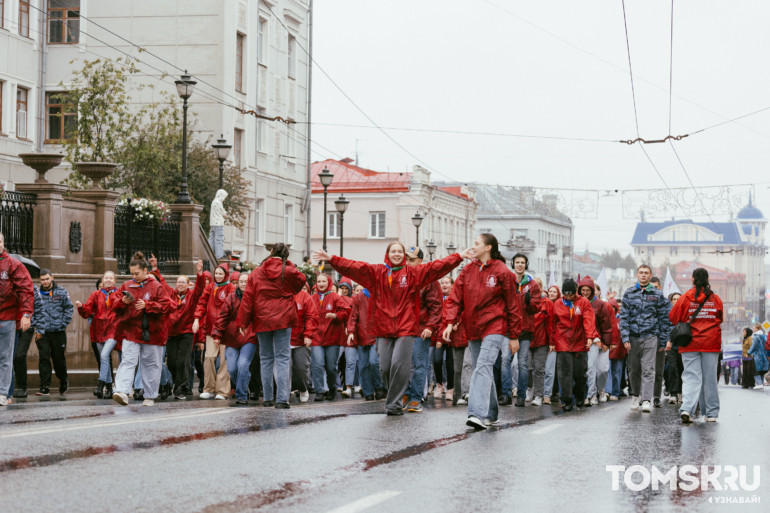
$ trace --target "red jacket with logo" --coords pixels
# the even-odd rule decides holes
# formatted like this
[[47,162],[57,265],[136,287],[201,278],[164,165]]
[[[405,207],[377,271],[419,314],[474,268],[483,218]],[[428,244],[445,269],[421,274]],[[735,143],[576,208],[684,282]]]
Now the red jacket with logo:
[[284,265],[281,259],[276,257],[270,257],[261,265],[250,273],[243,299],[243,304],[237,318],[237,325],[244,328],[251,325],[255,333],[279,330],[295,326],[297,322],[297,311],[294,296],[301,291],[306,281],[305,275],[297,269],[295,265],[287,260]]
[[535,348],[547,345],[551,345],[555,337],[553,333],[553,324],[552,320],[553,314],[553,302],[544,297],[539,303],[539,311],[534,315],[533,332],[533,337],[530,343],[530,348]]
[[292,328],[290,345],[297,347],[304,347],[304,338],[308,338],[313,339],[318,328],[318,309],[316,304],[308,293],[302,290],[294,296],[297,312],[297,322]]
[[250,326],[245,329],[242,335],[235,321],[242,303],[242,297],[237,289],[234,293],[227,297],[221,310],[214,324],[211,334],[212,337],[220,340],[222,345],[235,348],[240,348],[247,344],[256,344],[257,337]]
[[376,339],[370,334],[369,319],[370,298],[362,292],[355,295],[353,299],[350,316],[347,325],[347,332],[354,334],[353,346],[370,346],[374,344]]
[[458,254],[453,254],[442,259],[412,267],[405,263],[395,268],[386,255],[384,264],[371,264],[333,256],[330,263],[340,273],[351,278],[369,290],[371,294],[370,321],[371,335],[375,337],[394,338],[410,336],[419,336],[419,326],[420,292],[425,285],[445,275],[461,263],[462,257]]
[[172,337],[188,333],[192,333],[192,325],[194,320],[194,316],[197,306],[206,286],[206,281],[203,274],[197,274],[194,288],[183,294],[179,293],[176,288],[172,288],[164,279],[159,270],[155,270],[151,272],[165,288],[175,306],[175,310],[171,314],[168,319],[169,325],[169,337]]
[[[174,305],[166,290],[152,275],[148,275],[147,279],[140,283],[130,280],[126,282],[110,296],[110,304],[115,313],[115,338],[121,342],[125,339],[136,343],[154,345],[165,345],[168,337],[168,316],[174,311]],[[150,341],[142,341],[142,318],[146,312],[149,324]],[[134,299],[134,303],[126,304],[122,301],[123,291],[128,291]],[[145,309],[139,311],[133,307],[135,302],[141,299],[145,302]]]
[[572,313],[569,306],[565,304],[564,298],[557,299],[554,303],[553,324],[553,331],[555,339],[556,352],[588,352],[586,345],[589,338],[593,339],[599,336],[595,328],[595,321],[594,310],[590,302],[581,296],[577,296],[573,302]]
[[92,343],[102,343],[115,338],[115,311],[110,308],[111,296],[117,289],[113,287],[109,289],[102,289],[92,292],[86,302],[82,306],[77,309],[80,316],[85,319],[92,317],[90,328],[90,338]]
[[[347,299],[333,292],[330,291],[323,294],[316,292],[312,297],[312,299],[318,309],[318,328],[313,339],[313,346],[340,346],[345,336],[345,329],[351,310],[351,305]],[[335,314],[337,318],[327,318],[326,315],[331,313]]]
[[[526,333],[533,337],[535,321],[535,316],[540,310],[540,305],[542,301],[541,294],[541,290],[539,284],[529,275],[525,273],[524,277],[519,283],[518,278],[516,288],[518,298],[520,302],[520,308],[522,315],[522,339]],[[531,297],[529,306],[526,305],[525,296],[528,291]]]
[[463,324],[462,319],[459,320],[457,329],[452,331],[450,335],[450,340],[448,343],[443,340],[443,334],[449,324],[446,321],[445,311],[447,303],[448,296],[444,296],[442,303],[442,322],[440,327],[438,336],[433,338],[435,340],[439,340],[450,347],[460,348],[464,348],[468,346],[468,341]]
[[194,318],[199,320],[199,326],[203,331],[205,335],[210,335],[215,321],[219,314],[228,296],[234,292],[236,286],[226,280],[221,283],[212,282],[206,286],[197,303],[194,314]]
[[10,256],[4,250],[0,256],[0,321],[16,320],[25,314],[32,315],[34,308],[33,284],[30,274],[22,263]]
[[[722,339],[721,332],[721,324],[723,320],[723,304],[718,295],[712,292],[704,304],[696,319],[691,324],[692,341],[685,347],[678,347],[679,353],[692,352],[720,352]],[[696,290],[692,288],[683,294],[672,307],[668,317],[673,326],[680,322],[688,322],[705,297],[705,293],[701,291],[696,298]]]
[[440,327],[443,307],[442,294],[438,281],[432,281],[421,290],[420,295],[420,309],[418,335],[421,335],[426,328],[432,331],[431,340],[435,340],[438,335],[438,331]]
[[582,286],[588,286],[592,292],[592,299],[589,300],[594,310],[595,324],[595,328],[601,340],[602,345],[608,348],[612,345],[612,319],[614,316],[614,312],[611,306],[595,295],[595,287],[593,279],[589,276],[585,276],[578,284],[578,292]]
[[503,335],[511,339],[517,339],[522,330],[522,318],[519,298],[516,291],[517,286],[514,274],[500,260],[489,260],[485,265],[474,258],[462,271],[455,282],[444,310],[445,324],[455,324],[462,318],[468,340],[480,340],[489,335]]

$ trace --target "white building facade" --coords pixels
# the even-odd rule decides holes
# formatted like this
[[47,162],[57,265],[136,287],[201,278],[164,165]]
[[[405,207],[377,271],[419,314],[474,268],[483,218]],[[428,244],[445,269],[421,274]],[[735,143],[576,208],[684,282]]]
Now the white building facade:
[[[198,83],[189,103],[189,113],[197,119],[193,138],[215,140],[221,133],[233,147],[229,163],[239,166],[250,183],[246,224],[242,231],[225,227],[225,247],[247,261],[259,261],[268,253],[264,245],[284,241],[292,245],[292,260],[300,260],[307,247],[308,167],[307,139],[309,67],[309,8],[307,0],[187,0],[183,2],[149,2],[141,0],[0,0],[2,19],[0,26],[0,181],[12,188],[14,183],[34,181],[35,172],[22,164],[17,154],[34,151],[55,151],[64,128],[61,108],[53,103],[51,93],[59,92],[85,60],[131,56],[139,60],[136,81],[175,93],[174,82],[186,69]],[[48,173],[48,180],[58,182],[66,176],[70,168],[64,165]],[[149,89],[131,99],[137,103],[157,99]],[[238,108],[271,118],[280,117],[289,122],[269,121],[239,112]]]

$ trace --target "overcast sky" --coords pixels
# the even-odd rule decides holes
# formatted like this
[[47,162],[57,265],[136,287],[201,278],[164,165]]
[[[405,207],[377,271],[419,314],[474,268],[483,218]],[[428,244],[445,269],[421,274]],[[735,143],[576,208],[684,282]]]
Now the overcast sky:
[[[637,137],[621,1],[407,0],[315,0],[314,5],[314,57],[321,69],[314,69],[313,118],[314,159],[354,157],[357,141],[361,166],[383,171],[410,170],[418,159],[435,171],[433,178],[540,187],[610,189],[666,188],[637,144],[448,134],[389,130],[389,134],[415,156],[411,156],[376,129],[336,127],[321,124],[372,125],[324,75],[324,70],[380,127],[500,133],[609,140],[632,139]],[[674,1],[672,135],[685,134],[770,106],[770,71],[768,67],[770,1],[725,2],[678,0]],[[770,182],[770,110],[674,142],[680,157],[696,186]],[[644,139],[660,139],[669,134],[669,66],[671,1],[626,0],[626,10],[640,134]],[[620,195],[601,195],[597,219],[574,219],[576,249],[629,251],[635,220],[623,220]],[[644,147],[670,188],[690,185],[668,143]],[[757,205],[766,214],[770,213],[767,183],[756,185]]]

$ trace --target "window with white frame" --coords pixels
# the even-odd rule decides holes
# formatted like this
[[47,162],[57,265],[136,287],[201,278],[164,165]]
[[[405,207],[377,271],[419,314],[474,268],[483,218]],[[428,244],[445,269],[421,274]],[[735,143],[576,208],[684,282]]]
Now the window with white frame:
[[340,217],[339,212],[328,212],[327,215],[327,238],[340,238]]
[[370,219],[369,238],[385,238],[385,212],[370,212],[369,215]]
[[294,205],[289,204],[285,204],[284,209],[284,244],[293,244],[294,234]]
[[255,217],[256,239],[257,244],[263,244],[265,239],[265,200],[261,198],[257,198],[255,202]]
[[27,137],[27,114],[29,90],[21,87],[17,87],[16,123],[16,134],[17,138],[26,139]]
[[[266,152],[267,144],[267,136],[268,126],[266,120],[259,118],[257,120],[256,141],[257,151],[264,153]],[[264,116],[266,111],[262,108],[257,109],[258,114]]]
[[263,18],[259,18],[258,25],[257,57],[257,63],[267,66],[267,60],[266,49],[268,33],[268,29],[267,20]]
[[296,78],[296,38],[292,35],[288,35],[288,45],[287,49],[288,65],[287,69],[288,71],[288,78],[292,79]]
[[233,162],[236,167],[242,167],[242,162],[243,130],[238,128],[234,129],[233,150]]

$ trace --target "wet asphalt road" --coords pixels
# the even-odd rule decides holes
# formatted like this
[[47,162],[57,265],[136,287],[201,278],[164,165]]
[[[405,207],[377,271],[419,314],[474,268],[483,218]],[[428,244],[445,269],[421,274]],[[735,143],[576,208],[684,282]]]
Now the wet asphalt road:
[[[150,408],[137,405],[122,407],[90,397],[86,391],[47,400],[34,398],[0,409],[0,512],[49,511],[91,512],[158,511],[170,512],[289,511],[294,512],[359,511],[434,512],[471,511],[688,511],[766,511],[770,502],[770,392],[720,386],[721,410],[718,424],[705,424],[702,419],[682,427],[673,404],[646,414],[630,411],[630,399],[565,414],[557,407],[501,408],[501,427],[478,433],[465,427],[466,409],[427,401],[425,413],[390,418],[382,414],[383,402],[366,403],[359,399],[295,405],[289,410],[256,407],[236,408],[218,401],[164,402]],[[662,471],[682,465],[749,465],[748,482],[752,482],[754,464],[764,473],[757,491],[628,490],[622,479],[616,492],[606,465],[657,467]],[[741,498],[760,497],[760,504],[734,504]]]

